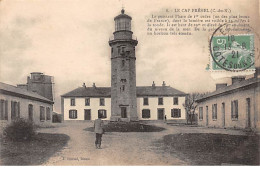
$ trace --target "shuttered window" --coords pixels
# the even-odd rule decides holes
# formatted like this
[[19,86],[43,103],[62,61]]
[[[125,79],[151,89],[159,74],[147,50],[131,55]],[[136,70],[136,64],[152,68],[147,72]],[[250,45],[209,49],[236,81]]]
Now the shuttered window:
[[71,106],[75,106],[75,98],[71,98],[70,101]]
[[150,118],[150,109],[143,109],[142,112],[142,118]]
[[46,107],[46,120],[51,120],[51,116],[50,109],[49,107]]
[[203,120],[203,107],[199,107],[199,119],[202,120]]
[[107,118],[107,114],[106,110],[100,109],[102,110],[98,110],[98,115],[102,115],[102,118]]
[[20,102],[12,101],[11,101],[11,119],[14,120],[15,120],[15,119],[20,117]]
[[90,106],[90,98],[86,98],[85,101],[85,106]]
[[213,104],[212,107],[212,118],[213,120],[217,120],[217,104]]
[[40,121],[45,121],[45,108],[42,106],[40,106]]
[[174,105],[178,105],[178,97],[174,97],[173,99],[173,103]]
[[77,119],[77,110],[69,110],[69,118],[72,119]]
[[160,97],[158,99],[158,105],[163,105],[163,99],[164,98]]
[[171,117],[176,118],[180,118],[181,116],[181,109],[173,108],[175,109],[171,109]]
[[104,98],[100,98],[100,106],[105,106],[105,99]]
[[143,98],[143,105],[149,105],[149,101],[147,97],[145,98]]
[[231,119],[235,120],[238,119],[238,100],[233,100],[235,101],[231,101]]

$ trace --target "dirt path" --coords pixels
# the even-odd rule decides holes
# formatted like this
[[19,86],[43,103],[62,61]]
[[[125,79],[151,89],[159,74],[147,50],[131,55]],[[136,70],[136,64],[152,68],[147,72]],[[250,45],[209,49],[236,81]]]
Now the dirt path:
[[158,123],[157,125],[167,128],[167,130],[161,132],[145,133],[106,133],[102,139],[102,149],[95,149],[94,143],[95,139],[94,133],[84,130],[84,128],[91,127],[93,124],[89,122],[85,123],[76,123],[62,124],[64,127],[43,129],[39,132],[52,133],[62,133],[71,136],[67,146],[62,151],[58,152],[43,165],[117,165],[190,165],[192,162],[186,162],[181,160],[177,157],[172,156],[169,152],[157,149],[160,145],[156,145],[156,141],[163,138],[164,135],[171,134],[196,132],[195,133],[202,132],[200,133],[207,132],[229,134],[244,134],[240,131],[232,131],[220,129],[208,129],[188,127],[182,127],[170,126],[163,123]]

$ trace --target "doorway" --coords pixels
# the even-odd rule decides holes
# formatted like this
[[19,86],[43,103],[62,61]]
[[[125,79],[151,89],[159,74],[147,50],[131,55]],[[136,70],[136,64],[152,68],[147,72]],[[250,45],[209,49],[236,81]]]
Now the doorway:
[[208,126],[208,106],[206,106],[206,126]]
[[84,118],[84,120],[91,120],[91,109],[85,109]]
[[225,128],[225,103],[222,103],[222,127]]
[[164,120],[164,108],[158,108],[157,114],[158,118],[158,120]]
[[125,107],[121,107],[121,118],[127,118],[127,108]]
[[28,106],[28,117],[29,121],[33,121],[33,106],[34,105],[30,104]]
[[250,106],[251,108],[250,98],[247,98],[246,101],[246,111],[247,121],[247,125],[245,125],[249,128],[251,128],[251,117]]

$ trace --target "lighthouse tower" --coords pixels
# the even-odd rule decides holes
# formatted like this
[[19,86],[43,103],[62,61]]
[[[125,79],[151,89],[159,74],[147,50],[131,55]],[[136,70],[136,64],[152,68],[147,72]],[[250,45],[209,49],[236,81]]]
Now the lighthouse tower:
[[132,18],[125,14],[125,9],[121,9],[121,14],[114,18],[115,24],[115,31],[113,34],[113,38],[110,38],[109,43],[111,50],[111,117],[110,121],[137,121],[138,119],[137,113],[136,90],[136,67],[135,63],[136,59],[135,52],[135,47],[139,42],[133,38],[133,33],[131,30],[131,22]]

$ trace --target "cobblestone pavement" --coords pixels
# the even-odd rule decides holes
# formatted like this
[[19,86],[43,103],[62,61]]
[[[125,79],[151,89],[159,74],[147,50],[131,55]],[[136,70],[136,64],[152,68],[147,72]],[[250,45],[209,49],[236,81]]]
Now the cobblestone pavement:
[[68,135],[70,138],[66,147],[52,156],[44,165],[78,165],[76,166],[85,165],[191,165],[191,162],[183,161],[167,152],[157,148],[160,146],[156,141],[163,138],[166,134],[191,133],[216,133],[241,135],[246,133],[239,130],[212,129],[197,127],[171,126],[164,123],[155,123],[153,124],[167,129],[161,132],[145,132],[147,133],[140,132],[118,133],[116,132],[104,134],[102,138],[102,149],[96,149],[94,144],[95,136],[93,132],[83,130],[94,125],[92,122],[80,122],[78,123],[70,123],[56,124],[60,127],[54,128],[43,128],[38,132],[51,133],[60,133]]

